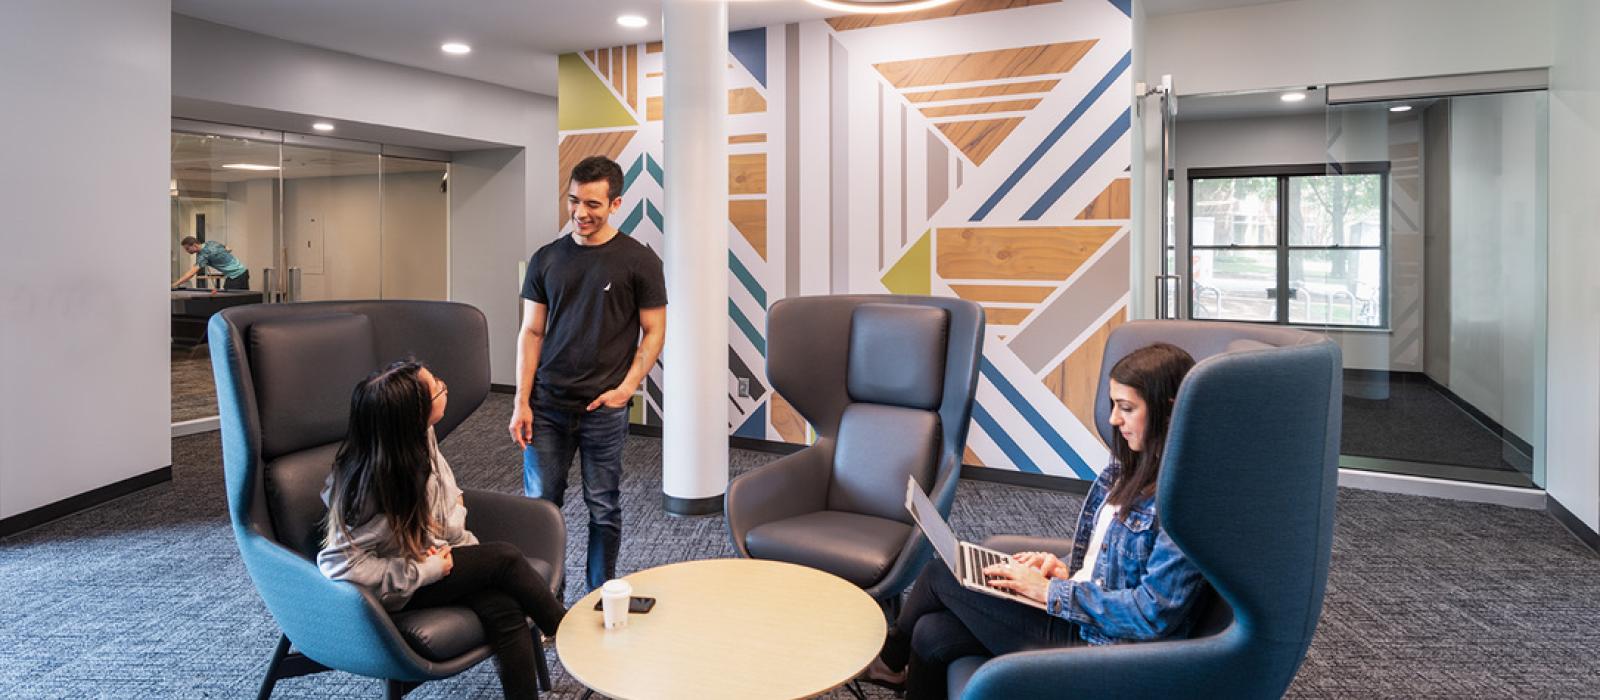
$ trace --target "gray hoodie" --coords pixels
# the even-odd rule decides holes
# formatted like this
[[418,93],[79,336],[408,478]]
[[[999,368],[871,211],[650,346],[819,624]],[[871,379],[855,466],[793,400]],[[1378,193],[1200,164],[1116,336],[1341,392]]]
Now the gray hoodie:
[[[394,611],[405,606],[417,589],[440,580],[445,575],[443,557],[435,555],[418,561],[395,544],[387,517],[370,517],[364,522],[338,533],[317,555],[317,565],[328,579],[348,581],[366,587],[374,593],[387,610]],[[433,469],[426,488],[432,517],[437,527],[437,533],[430,545],[458,547],[478,544],[477,538],[465,528],[466,510],[460,489],[446,460],[439,451],[432,427],[428,432]],[[331,473],[322,492],[323,503],[328,503],[332,485]]]

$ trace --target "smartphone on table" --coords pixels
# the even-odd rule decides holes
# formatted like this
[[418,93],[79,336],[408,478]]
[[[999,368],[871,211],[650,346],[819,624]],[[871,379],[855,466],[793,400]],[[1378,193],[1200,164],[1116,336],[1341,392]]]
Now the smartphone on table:
[[[655,597],[630,596],[629,609],[629,614],[644,614],[650,612],[656,602]],[[597,600],[593,609],[598,612],[603,610],[603,601]]]

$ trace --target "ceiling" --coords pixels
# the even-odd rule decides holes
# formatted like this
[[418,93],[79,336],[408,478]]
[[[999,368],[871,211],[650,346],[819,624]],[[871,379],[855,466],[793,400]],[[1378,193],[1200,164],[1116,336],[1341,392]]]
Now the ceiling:
[[[171,0],[174,13],[274,37],[384,61],[551,95],[555,93],[554,55],[569,52],[659,40],[662,0],[471,0],[453,3],[429,0]],[[838,14],[801,0],[732,0],[727,4],[730,31],[821,19]],[[1280,0],[1139,0],[1151,16],[1263,4]],[[621,14],[639,14],[651,22],[643,29],[625,29],[615,22]],[[449,40],[468,43],[474,50],[466,56],[445,55],[438,47]]]
[[[562,53],[660,40],[661,0],[587,0],[578,3],[547,0],[473,0],[455,3],[426,0],[172,0],[175,13],[286,40],[544,94],[555,94],[554,56]],[[730,31],[819,19],[837,14],[801,0],[734,0],[728,4]],[[617,16],[634,13],[650,19],[649,27],[627,30],[616,23]],[[462,56],[445,55],[439,47],[448,40],[471,44],[472,53]]]
[[[1177,121],[1191,121],[1283,116],[1309,114],[1322,114],[1327,110],[1326,89],[1304,90],[1287,90],[1279,90],[1194,96],[1177,96]],[[1304,92],[1308,98],[1298,102],[1284,102],[1280,96],[1287,92]]]
[[[1399,99],[1380,102],[1342,103],[1329,106],[1326,100],[1328,92],[1323,88],[1298,90],[1290,89],[1190,96],[1178,96],[1177,121],[1182,122],[1233,119],[1244,119],[1301,115],[1329,116],[1354,113],[1363,110],[1385,110],[1398,105],[1408,105],[1417,110],[1425,110],[1439,100],[1432,98]],[[1305,92],[1307,99],[1297,102],[1284,102],[1280,96],[1287,92]]]
[[1142,4],[1148,16],[1177,14],[1184,13],[1215,10],[1249,6],[1270,4],[1286,0],[1134,0]]

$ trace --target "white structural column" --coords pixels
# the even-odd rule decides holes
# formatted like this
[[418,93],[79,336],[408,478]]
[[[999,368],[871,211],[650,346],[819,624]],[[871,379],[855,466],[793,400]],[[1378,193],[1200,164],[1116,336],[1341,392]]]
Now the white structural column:
[[663,7],[664,67],[665,271],[669,297],[664,353],[664,463],[663,486],[666,512],[681,515],[720,513],[728,479],[728,231],[728,169],[726,139],[728,38],[726,2],[718,0],[666,0]]

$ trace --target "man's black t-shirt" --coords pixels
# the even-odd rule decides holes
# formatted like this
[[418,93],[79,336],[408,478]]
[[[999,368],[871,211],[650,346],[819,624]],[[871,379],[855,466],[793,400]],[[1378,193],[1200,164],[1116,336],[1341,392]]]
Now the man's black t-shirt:
[[664,306],[668,302],[661,259],[652,250],[626,234],[619,233],[601,246],[579,246],[569,234],[537,250],[529,261],[521,297],[547,306],[547,318],[532,402],[544,406],[580,412],[603,393],[616,387],[625,379],[637,350],[640,335],[639,310]]

